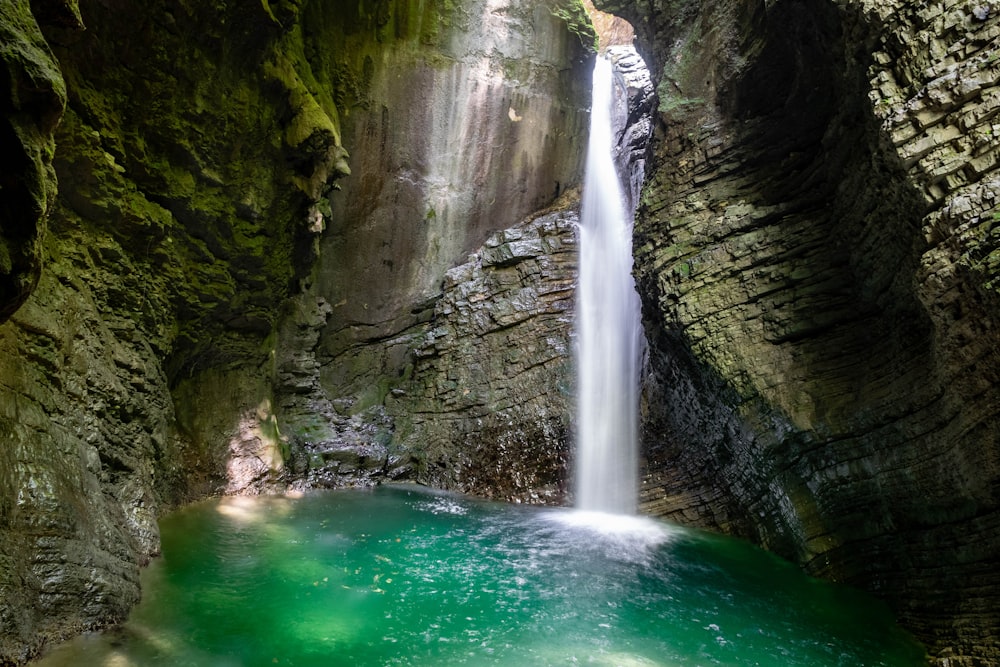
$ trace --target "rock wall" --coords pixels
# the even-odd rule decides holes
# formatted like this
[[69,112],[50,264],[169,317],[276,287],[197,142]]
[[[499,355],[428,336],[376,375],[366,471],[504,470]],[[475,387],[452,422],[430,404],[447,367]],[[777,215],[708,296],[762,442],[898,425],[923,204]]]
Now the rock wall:
[[[280,374],[280,425],[287,434],[289,454],[282,482],[295,489],[369,485],[398,478],[515,502],[555,503],[565,499],[571,411],[571,311],[576,262],[576,197],[571,191],[555,208],[529,217],[513,227],[493,233],[466,261],[448,270],[422,324],[387,342],[404,366],[399,375],[372,387],[361,410],[354,396],[331,399],[319,389],[315,360],[309,355],[289,355],[278,366],[301,371]],[[306,350],[317,343],[330,308],[323,301],[313,310],[299,310],[282,331],[289,339],[297,335]]]
[[[506,222],[564,187],[564,182],[550,192],[551,176],[580,168],[584,133],[552,155],[547,148],[589,120],[580,102],[589,95],[592,61],[581,61],[579,38],[570,33],[570,70],[554,71],[558,59],[532,60],[534,77],[563,92],[537,94],[526,117],[512,111],[510,97],[524,96],[523,83],[492,77],[476,84],[477,72],[463,60],[447,62],[448,81],[456,67],[472,80],[465,85],[487,87],[500,100],[481,107],[475,98],[465,99],[470,108],[450,113],[446,144],[461,144],[471,125],[465,113],[481,114],[476,125],[522,149],[522,159],[559,167],[540,167],[550,180],[531,176],[541,184],[524,189],[524,165],[511,172],[502,164],[485,184],[476,172],[455,171],[446,181],[400,165],[429,149],[392,124],[364,117],[365,155],[354,154],[355,174],[344,181],[345,205],[364,221],[363,231],[334,228],[324,247],[316,279],[297,302],[278,339],[278,418],[288,433],[293,486],[336,486],[405,478],[436,486],[516,502],[557,503],[569,501],[572,418],[572,292],[575,283],[578,192],[569,189],[554,206],[491,235],[459,264],[413,258],[414,249],[438,238],[422,227],[444,223],[425,218],[415,229],[407,226],[449,191],[447,202],[470,220],[455,233],[438,230],[454,242],[470,243],[485,220]],[[609,49],[616,66],[618,155],[624,190],[637,199],[648,147],[654,94],[648,74],[633,48],[620,46]],[[397,270],[412,276],[425,270],[439,275],[434,289],[408,278],[401,289],[390,289]],[[377,277],[343,290],[344,281],[323,272],[352,266],[353,274]],[[356,256],[384,256],[381,266],[364,268],[348,251],[356,244],[374,244]],[[531,35],[548,43],[537,52],[549,54],[551,32],[534,21]],[[464,57],[482,65],[482,51]],[[369,141],[387,131],[391,141]],[[539,18],[537,7],[520,16]],[[509,156],[502,152],[489,158],[503,162]],[[482,151],[476,144],[455,150]],[[433,106],[419,113],[442,113]]]
[[[56,190],[56,179],[51,163],[54,150],[54,130],[63,113],[66,99],[65,84],[50,48],[44,39],[27,0],[13,0],[0,7],[0,70],[3,83],[3,96],[0,100],[0,150],[5,157],[0,177],[3,195],[0,199],[0,322],[4,321],[22,304],[38,281],[41,268],[40,243]],[[64,15],[53,15],[50,20],[71,21],[73,12],[67,7]]]
[[573,379],[571,342],[573,297],[577,258],[577,213],[571,210],[546,213],[519,226],[493,234],[467,262],[448,271],[427,334],[415,350],[411,383],[391,393],[385,405],[395,422],[394,451],[413,460],[418,478],[433,485],[510,501],[556,503],[564,500],[568,490]]
[[[567,221],[514,227],[572,185],[581,156],[574,137],[586,113],[586,79],[577,78],[594,40],[577,2],[477,3],[407,1],[339,3],[261,0],[132,3],[121,0],[16,0],[0,5],[0,60],[5,84],[0,92],[0,142],[7,160],[0,168],[0,463],[0,664],[20,664],[48,641],[119,621],[138,598],[138,567],[159,550],[155,517],[179,502],[213,493],[255,493],[421,473],[431,464],[420,440],[393,439],[402,381],[433,391],[442,372],[423,337],[448,296],[440,281],[499,228],[535,240],[560,257]],[[502,293],[516,274],[524,291],[550,270],[549,258],[521,255],[476,269]],[[538,298],[539,321],[562,316],[556,294]],[[563,443],[560,425],[543,428],[546,441]],[[452,175],[442,172],[458,151],[464,158]],[[528,494],[529,479],[514,486],[509,495]],[[440,439],[433,446],[461,448],[465,442]],[[428,351],[419,363],[408,358],[418,346]],[[432,396],[420,395],[426,410],[438,409]],[[557,366],[539,351],[538,368]],[[522,376],[534,374],[526,354]],[[472,99],[469,110],[449,106]],[[513,381],[498,392],[524,388]]]
[[[45,641],[121,619],[138,598],[138,567],[159,550],[156,516],[179,501],[224,488],[228,471],[227,445],[269,393],[266,343],[296,278],[296,265],[311,262],[310,209],[344,168],[335,107],[305,90],[310,68],[297,46],[294,6],[156,3],[81,2],[4,3],[0,18],[5,34],[2,57],[11,86],[4,86],[5,155],[22,155],[4,166],[2,235],[5,273],[19,286],[2,292],[7,321],[0,329],[0,663],[21,662]],[[210,412],[219,430],[198,431],[205,418],[186,397],[211,395]],[[218,374],[245,380],[239,384],[212,383]],[[253,430],[269,421],[254,418]]]
[[885,598],[944,665],[994,664],[998,658],[1000,418],[997,277],[1000,237],[997,233],[996,123],[1000,8],[991,3],[804,1],[701,3],[603,0],[597,6],[631,19],[658,86],[660,127],[635,230],[637,275],[651,349],[652,374],[644,419],[646,458],[643,505],[655,513],[745,536],[800,562],[813,573],[859,585]]
[[[455,285],[454,266],[466,264],[496,230],[510,230],[569,190],[580,179],[588,116],[589,84],[595,37],[581,4],[559,0],[528,2],[480,0],[446,4],[436,22],[420,11],[403,20],[380,23],[378,15],[361,17],[360,26],[398,37],[380,44],[359,45],[356,33],[346,28],[331,67],[355,83],[343,105],[344,140],[351,150],[352,174],[331,201],[330,224],[320,244],[320,258],[295,306],[295,323],[278,335],[279,419],[289,433],[296,474],[321,483],[341,483],[363,469],[359,480],[406,475],[492,495],[529,494],[529,482],[472,485],[451,463],[460,458],[470,429],[490,428],[496,436],[512,440],[540,437],[562,452],[565,448],[561,397],[549,408],[529,407],[533,394],[525,393],[521,417],[476,425],[488,406],[516,403],[517,384],[492,388],[488,377],[473,378],[482,390],[497,396],[462,416],[452,412],[451,398],[427,388],[430,364],[427,337],[445,316],[438,311]],[[488,342],[489,368],[490,372],[505,374],[498,342]],[[435,412],[442,421],[424,446],[418,439]],[[553,415],[552,426],[540,426],[527,416],[540,411]],[[545,331],[522,327],[507,334],[545,337]],[[477,336],[487,331],[461,325],[452,334]],[[502,285],[489,285],[501,291],[482,296],[507,301]],[[412,428],[407,415],[410,410],[425,413]],[[547,304],[521,304],[544,313]]]

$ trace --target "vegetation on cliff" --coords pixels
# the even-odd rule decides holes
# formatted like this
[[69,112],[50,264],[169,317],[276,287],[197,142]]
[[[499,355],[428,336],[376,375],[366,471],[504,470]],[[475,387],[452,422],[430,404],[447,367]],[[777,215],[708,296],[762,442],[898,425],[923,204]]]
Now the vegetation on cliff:
[[55,146],[53,133],[61,117],[66,99],[65,85],[59,67],[34,18],[28,0],[12,0],[0,6],[0,71],[5,90],[0,101],[0,151],[4,156],[4,164],[0,170],[0,322],[6,320],[26,299],[37,282],[41,268],[40,244],[45,232],[49,212],[55,198],[56,182],[52,161]]
[[[334,306],[312,293],[321,237],[364,225],[357,219],[334,219],[336,190],[353,169],[362,192],[381,174],[370,158],[385,147],[357,138],[360,166],[347,154],[345,127],[358,128],[362,119],[381,121],[391,67],[402,62],[445,80],[472,46],[466,35],[480,23],[470,4],[446,0],[337,3],[282,0],[129,3],[124,1],[16,0],[0,5],[0,63],[6,84],[0,94],[0,144],[7,159],[0,177],[0,318],[0,375],[0,432],[9,445],[0,450],[0,661],[20,663],[48,640],[121,620],[138,597],[138,567],[158,551],[157,516],[169,506],[210,492],[256,492],[309,475],[303,443],[337,432],[342,414],[314,413],[312,423],[289,423],[288,396],[302,391],[301,373]],[[546,77],[583,92],[566,73],[585,51],[547,4],[510,8],[519,25],[546,35]],[[552,138],[554,177],[567,185],[578,162],[576,147],[559,148]],[[525,53],[486,59],[505,75],[534,76]],[[533,206],[551,201],[558,189],[545,180],[543,193],[528,178],[511,187]],[[517,82],[518,98],[499,100],[506,123],[508,105],[535,100],[535,81]],[[410,80],[393,83],[410,112],[423,97]],[[478,220],[475,234],[512,224],[528,211],[509,205],[514,220]],[[382,410],[390,394],[385,382],[366,394],[369,408]],[[568,130],[585,105],[574,100],[558,116]],[[331,288],[348,292],[358,286],[358,272]],[[384,442],[384,430],[361,444],[367,447]],[[339,458],[314,456],[319,470]],[[549,127],[532,116],[520,128]],[[439,246],[450,239],[433,231],[428,240]],[[416,147],[425,139],[420,130],[406,136]],[[346,457],[356,464],[366,456],[352,451]],[[333,264],[353,259],[333,251]],[[361,355],[361,366],[381,357]]]
[[[0,400],[0,568],[0,662],[21,662],[48,639],[119,620],[138,597],[138,566],[158,551],[156,517],[165,507],[208,492],[260,492],[295,483],[325,485],[403,475],[501,498],[557,499],[565,457],[566,213],[532,219],[578,178],[592,29],[576,0],[502,4],[448,0],[257,0],[130,3],[123,0],[6,0],[0,11]],[[636,267],[652,351],[645,413],[647,510],[749,537],[821,574],[863,586],[888,599],[904,622],[954,665],[997,659],[1000,403],[997,126],[1000,16],[991,2],[889,0],[722,2],[601,0],[597,5],[629,17],[658,85],[660,130],[636,225]]]
[[998,502],[998,379],[996,272],[997,149],[990,136],[998,108],[996,46],[1000,14],[986,5],[951,0],[929,3],[901,1],[724,3],[602,0],[596,4],[631,19],[658,84],[662,129],[636,225],[636,273],[644,299],[654,379],[647,424],[647,507],[652,511],[751,537],[819,574],[866,587],[890,601],[902,620],[952,665],[997,661],[997,604]]

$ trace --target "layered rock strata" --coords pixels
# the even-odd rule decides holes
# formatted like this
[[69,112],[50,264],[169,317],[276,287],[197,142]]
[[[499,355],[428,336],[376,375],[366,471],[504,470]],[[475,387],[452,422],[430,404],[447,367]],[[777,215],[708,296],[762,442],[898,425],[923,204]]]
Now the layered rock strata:
[[655,513],[749,537],[822,575],[861,586],[882,596],[945,665],[992,664],[998,660],[1000,419],[997,277],[996,125],[1000,8],[988,3],[912,2],[622,3],[606,0],[596,4],[631,19],[658,86],[660,128],[635,228],[636,273],[644,304],[653,373],[645,421],[647,463],[643,491],[644,506]]
[[[290,432],[292,485],[372,484],[384,479],[410,478],[431,485],[517,502],[555,503],[568,501],[572,392],[572,294],[575,272],[575,195],[571,190],[555,211],[535,216],[491,236],[463,262],[442,273],[436,292],[392,295],[390,300],[376,300],[392,318],[381,322],[373,308],[366,326],[354,321],[346,331],[347,298],[331,304],[336,295],[317,296],[317,292],[338,284],[323,277],[295,304],[295,316],[286,320],[278,350],[279,416]],[[634,49],[618,45],[608,50],[616,68],[616,154],[624,190],[637,199],[648,147],[654,96],[648,73]],[[369,214],[380,227],[388,213],[398,213],[400,200],[419,207],[428,195],[418,181],[407,181],[411,199],[395,198],[388,212],[375,205]],[[386,254],[405,241],[399,260],[404,268],[411,243],[423,243],[406,232],[393,231],[392,241],[380,244]],[[518,121],[492,107],[495,121],[511,130]],[[345,351],[330,359],[329,345],[347,345]],[[355,298],[365,290],[384,291],[385,285],[372,285],[346,297]],[[456,188],[469,189],[470,185],[456,175]],[[333,246],[324,250],[324,259],[337,255]],[[502,179],[489,187],[508,187]],[[371,148],[386,151],[383,143]]]
[[[261,7],[183,7],[164,2],[137,8],[125,3],[74,3],[17,3],[4,3],[0,23],[15,37],[4,41],[3,59],[12,85],[4,114],[28,157],[13,161],[21,176],[2,182],[4,254],[24,287],[41,275],[32,294],[0,329],[0,583],[0,663],[18,663],[36,651],[42,642],[121,619],[139,596],[139,566],[159,551],[156,516],[180,500],[218,489],[226,475],[229,443],[240,431],[240,417],[267,400],[266,340],[296,275],[295,264],[308,261],[311,244],[307,213],[343,165],[334,108],[323,109],[301,84],[309,65],[292,50],[294,14],[270,15]],[[210,387],[219,373],[248,380],[219,391],[207,411],[226,429],[198,432],[205,414],[185,401],[188,386]],[[23,300],[27,292],[4,290],[5,308]],[[44,21],[40,32],[31,9]]]
[[509,501],[555,503],[566,499],[573,381],[571,339],[573,298],[577,257],[577,214],[571,210],[544,214],[520,226],[493,234],[467,262],[448,271],[426,336],[414,351],[412,382],[391,394],[385,406],[394,417],[396,456],[407,456],[415,462],[417,478],[427,483]]
[[[449,324],[454,350],[432,352],[425,338],[440,322],[458,316],[439,312],[452,290],[463,289],[454,276],[472,255],[487,257],[483,244],[497,229],[513,235],[525,219],[571,189],[581,174],[594,35],[581,4],[566,2],[479,1],[449,4],[437,23],[411,16],[411,36],[393,43],[356,47],[357,36],[346,29],[333,68],[350,74],[358,86],[345,98],[344,137],[352,152],[352,173],[331,203],[332,221],[320,245],[320,260],[293,308],[296,325],[283,329],[278,338],[279,419],[291,434],[293,468],[318,484],[368,483],[381,477],[403,475],[489,495],[529,497],[533,478],[527,459],[516,461],[515,445],[565,454],[563,399],[555,395],[552,407],[541,406],[543,384],[524,391],[525,406],[515,408],[519,391],[535,384],[526,373],[523,386],[507,378],[499,341],[486,330],[461,321]],[[480,317],[511,318],[488,309],[517,307],[526,319],[534,309],[547,310],[544,296],[531,305],[526,292],[518,298],[501,294],[515,273],[528,270],[520,258],[508,272],[485,260],[478,273],[461,274],[473,281],[488,281],[479,300],[499,299],[499,303],[482,303]],[[467,378],[470,398],[455,402],[432,375],[467,372],[444,368],[445,358],[464,365],[468,360],[457,353],[462,336],[483,337],[483,374]],[[518,462],[519,482],[481,475],[477,484],[453,462],[487,456],[487,429],[496,439],[510,442],[504,463]],[[508,336],[545,337],[544,325],[519,327],[507,322]],[[541,278],[524,275],[522,290],[538,290]],[[478,453],[470,458],[462,453],[480,430]],[[543,496],[556,484],[547,459]],[[471,400],[466,411],[455,407]]]
[[[576,263],[576,214],[571,208],[538,214],[511,228],[494,233],[465,262],[449,269],[423,323],[388,342],[406,364],[400,376],[373,388],[375,399],[358,412],[353,398],[330,399],[319,391],[319,372],[313,356],[293,355],[279,361],[279,387],[288,392],[281,408],[288,431],[289,461],[278,481],[292,488],[363,486],[401,479],[508,500],[551,503],[564,499],[569,454],[572,305]],[[303,350],[315,345],[330,307],[321,302],[311,314],[288,320],[285,331],[294,328],[305,343]]]
[[[468,3],[357,2],[344,7],[323,2],[146,2],[15,1],[0,8],[5,79],[0,140],[10,160],[0,176],[0,314],[0,401],[0,664],[21,663],[47,641],[120,620],[138,597],[138,567],[159,550],[155,517],[178,502],[212,493],[257,493],[304,486],[365,482],[369,475],[412,475],[424,457],[415,441],[396,470],[388,456],[390,379],[435,383],[432,370],[406,377],[398,353],[422,343],[445,273],[497,229],[512,227],[572,184],[581,156],[567,136],[585,115],[586,89],[575,76],[594,40],[576,2],[480,3],[474,16]],[[451,183],[439,171],[480,125],[495,127],[500,114],[504,133],[485,135]],[[396,207],[375,226],[364,216],[375,184]],[[449,108],[464,84],[479,86],[476,109],[460,113]],[[489,45],[479,38],[479,19],[504,30]],[[362,351],[368,342],[384,343],[390,360]],[[361,330],[358,360],[340,351]],[[406,199],[410,178],[423,182],[418,198]],[[439,133],[447,139],[424,152],[425,141]],[[364,319],[365,303],[379,313],[375,320]],[[393,330],[411,346],[391,345]],[[402,258],[385,266],[384,251]],[[482,193],[483,206],[463,203]],[[330,258],[314,272],[319,252]]]
[[[406,337],[405,332],[427,318],[446,272],[473,252],[495,230],[511,228],[579,182],[585,142],[593,34],[579,35],[566,28],[570,2],[477,1],[458,3],[443,15],[429,49],[405,40],[368,54],[345,48],[339,56],[347,70],[369,73],[344,113],[344,137],[352,148],[355,176],[342,182],[343,192],[332,200],[334,221],[322,242],[322,253],[308,298],[321,298],[331,307],[316,347],[322,389],[331,397],[357,400],[359,407],[371,402],[371,388],[396,377],[406,363],[384,343]],[[589,27],[580,7],[577,29]]]

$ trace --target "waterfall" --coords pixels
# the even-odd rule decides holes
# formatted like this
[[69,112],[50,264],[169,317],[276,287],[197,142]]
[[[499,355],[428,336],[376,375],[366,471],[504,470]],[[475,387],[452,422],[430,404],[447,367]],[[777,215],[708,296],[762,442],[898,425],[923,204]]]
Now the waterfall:
[[639,374],[641,351],[640,305],[632,276],[631,213],[626,215],[623,193],[613,157],[612,104],[615,88],[611,61],[599,57],[594,71],[591,122],[581,215],[579,278],[577,297],[577,361],[578,377],[576,475],[576,507],[584,510],[617,513],[634,513],[637,507]]

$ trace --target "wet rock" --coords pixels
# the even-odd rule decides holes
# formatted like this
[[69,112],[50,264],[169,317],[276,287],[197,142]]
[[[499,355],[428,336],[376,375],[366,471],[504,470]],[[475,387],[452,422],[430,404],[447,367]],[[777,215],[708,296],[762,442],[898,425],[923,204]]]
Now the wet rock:
[[998,464],[998,391],[996,235],[992,233],[997,179],[994,135],[997,19],[982,3],[893,1],[673,4],[596,3],[631,19],[656,83],[660,126],[635,229],[636,267],[654,370],[647,391],[644,420],[646,463],[644,505],[655,513],[749,537],[823,575],[864,587],[883,597],[946,665],[997,661],[997,580]]
[[[352,172],[331,202],[330,226],[321,241],[319,265],[278,334],[279,420],[291,446],[295,484],[352,484],[402,476],[499,497],[528,496],[534,484],[554,489],[564,465],[566,419],[562,397],[549,391],[565,373],[552,349],[568,336],[568,320],[557,327],[543,315],[556,301],[568,309],[564,237],[570,230],[539,232],[556,224],[525,222],[576,184],[583,162],[593,36],[578,3],[559,0],[532,3],[476,1],[441,5],[441,19],[431,31],[426,21],[400,22],[390,33],[366,7],[359,5],[357,22],[386,37],[385,43],[365,41],[364,33],[347,25],[333,45],[339,74],[357,84],[344,94],[343,138],[351,153]],[[371,447],[387,447],[383,470],[350,473],[328,454],[360,456]],[[491,473],[472,478],[469,468],[494,448],[493,438],[511,442]],[[524,449],[547,450],[535,476],[527,457],[518,458],[514,441],[524,429]],[[329,305],[322,322],[302,320],[318,300]],[[445,368],[443,358],[458,364],[479,363],[478,372]],[[507,343],[527,349],[518,362]],[[459,472],[452,462],[471,461]],[[480,386],[458,386],[468,378]]]
[[[592,39],[586,39],[581,6],[564,0],[443,3],[442,4],[442,17],[433,30],[416,18],[398,27],[422,25],[427,32],[381,43],[360,42],[364,33],[345,30],[342,41],[333,46],[340,69],[357,79],[357,89],[345,97],[343,140],[351,150],[352,176],[341,181],[342,189],[332,201],[332,222],[321,242],[321,257],[308,294],[324,298],[333,308],[317,346],[323,389],[332,397],[356,396],[365,404],[377,398],[372,388],[404,373],[411,336],[420,332],[447,272],[479,248],[496,230],[511,229],[580,181],[585,145]],[[492,262],[512,262],[536,250],[514,241],[495,247]],[[377,30],[375,16],[361,17]],[[417,43],[424,56],[413,57]]]
[[45,233],[48,216],[54,200],[57,183],[52,161],[55,146],[54,131],[62,115],[66,100],[65,83],[54,56],[43,36],[28,0],[11,0],[0,7],[0,68],[5,84],[0,99],[0,149],[5,161],[0,171],[0,322],[6,321],[28,297],[38,281],[42,265],[41,241]]
[[507,500],[555,503],[566,499],[569,453],[572,371],[571,349],[572,307],[576,262],[576,212],[562,211],[541,215],[509,230],[493,234],[469,261],[450,270],[426,335],[414,350],[414,367],[404,395],[390,397],[385,406],[395,419],[394,450],[413,459],[418,479],[429,484]]
[[[284,447],[271,410],[267,341],[298,271],[307,273],[313,237],[306,218],[315,201],[294,182],[324,171],[328,156],[287,143],[291,73],[306,71],[303,61],[287,62],[288,81],[267,79],[258,68],[292,49],[284,33],[254,10],[152,3],[135,14],[125,6],[53,1],[3,3],[0,12],[5,90],[13,96],[0,104],[4,154],[13,173],[0,177],[0,281],[15,287],[0,291],[0,429],[5,443],[0,455],[0,663],[21,663],[48,641],[120,621],[138,598],[138,568],[159,551],[156,516],[183,500],[233,488],[255,493],[273,488]],[[330,130],[330,117],[313,113],[309,121]]]

